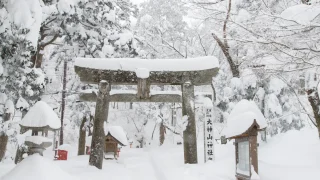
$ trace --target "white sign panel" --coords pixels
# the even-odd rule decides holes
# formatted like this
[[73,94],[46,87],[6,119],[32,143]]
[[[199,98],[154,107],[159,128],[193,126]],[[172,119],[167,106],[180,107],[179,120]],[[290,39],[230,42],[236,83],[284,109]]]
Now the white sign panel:
[[205,141],[204,145],[205,147],[204,146],[205,153],[204,151],[205,162],[207,162],[209,160],[214,160],[214,137],[213,120],[213,111],[212,107],[204,107],[205,112],[204,131],[204,141]]

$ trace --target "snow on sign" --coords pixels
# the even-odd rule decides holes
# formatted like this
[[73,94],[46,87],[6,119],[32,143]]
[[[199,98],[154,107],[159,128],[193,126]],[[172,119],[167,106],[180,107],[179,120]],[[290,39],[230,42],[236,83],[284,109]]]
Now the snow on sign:
[[214,138],[213,121],[213,111],[212,107],[208,106],[206,106],[205,109],[205,120],[204,124],[205,138],[205,148],[204,146],[205,152],[205,162],[207,162],[209,160],[214,160]]

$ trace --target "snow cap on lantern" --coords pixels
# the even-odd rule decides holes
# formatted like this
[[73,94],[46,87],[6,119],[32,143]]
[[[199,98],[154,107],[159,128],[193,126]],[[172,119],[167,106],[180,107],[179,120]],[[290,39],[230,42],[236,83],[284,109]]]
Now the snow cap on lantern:
[[50,106],[46,103],[42,101],[38,101],[34,106],[33,105],[20,123],[20,126],[26,130],[38,130],[42,129],[53,130],[58,130],[61,126],[60,120],[59,119],[57,115]]

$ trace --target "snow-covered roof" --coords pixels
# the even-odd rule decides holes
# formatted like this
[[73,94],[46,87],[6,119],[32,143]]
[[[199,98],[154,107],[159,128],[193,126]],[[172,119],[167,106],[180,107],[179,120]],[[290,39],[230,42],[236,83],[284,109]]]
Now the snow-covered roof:
[[128,145],[127,137],[122,127],[120,126],[110,126],[106,124],[104,126],[105,135],[107,135],[109,132],[111,136],[112,136],[122,144],[124,145]]
[[245,100],[241,100],[241,101],[237,103],[231,112],[228,118],[227,123],[227,128],[225,134],[227,138],[235,137],[244,133],[253,125],[254,121],[258,124],[260,129],[266,128],[267,124],[265,118],[258,107],[255,103],[256,102]]
[[75,66],[95,69],[112,70],[134,71],[135,73],[139,69],[138,71],[141,76],[147,77],[147,71],[191,71],[204,70],[211,69],[219,67],[219,62],[217,58],[213,56],[202,57],[185,59],[149,59],[127,58],[77,58],[75,61]]
[[21,180],[19,179],[28,180],[34,180],[38,179],[47,180],[74,180],[76,179],[61,169],[58,164],[53,162],[53,160],[43,157],[38,154],[34,154],[34,155],[29,156],[16,166],[8,173],[1,178],[1,180]]
[[32,106],[28,112],[24,117],[20,123],[21,126],[28,127],[40,127],[38,128],[44,127],[48,127],[55,130],[60,128],[61,126],[60,120],[57,115],[50,106],[46,103],[42,101],[38,101],[34,106]]

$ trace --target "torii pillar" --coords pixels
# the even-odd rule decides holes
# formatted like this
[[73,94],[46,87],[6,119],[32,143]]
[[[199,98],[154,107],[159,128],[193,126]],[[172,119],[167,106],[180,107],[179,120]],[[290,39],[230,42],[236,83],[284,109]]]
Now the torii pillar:
[[183,116],[187,116],[188,118],[188,123],[184,132],[183,131],[184,151],[184,160],[185,164],[196,164],[198,163],[197,156],[197,151],[196,130],[195,114],[194,89],[194,85],[193,85],[188,81],[183,84],[181,88],[182,90],[182,112]]
[[110,97],[110,92],[111,88],[109,83],[106,81],[102,80],[99,84],[99,91],[96,99],[95,118],[92,137],[91,150],[92,150],[90,154],[89,164],[95,166],[99,169],[102,169],[103,160],[104,156],[105,138],[104,127],[104,121],[107,120],[108,116],[109,105]]

